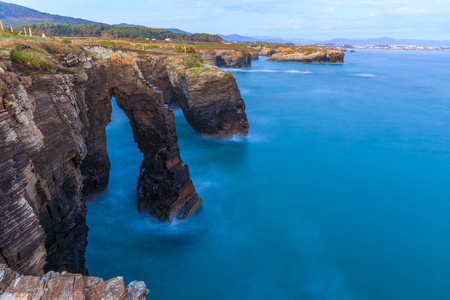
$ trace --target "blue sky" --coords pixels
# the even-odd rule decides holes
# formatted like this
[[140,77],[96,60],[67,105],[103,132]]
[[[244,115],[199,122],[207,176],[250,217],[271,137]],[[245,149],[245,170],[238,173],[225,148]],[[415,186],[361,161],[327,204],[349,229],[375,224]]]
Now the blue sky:
[[340,1],[324,0],[286,0],[282,1],[266,0],[205,0],[197,1],[171,0],[167,1],[137,0],[133,1],[99,0],[80,0],[72,1],[50,0],[33,0],[5,1],[26,6],[45,12],[83,18],[112,24],[122,22],[160,28],[178,28],[186,31],[228,34],[236,33],[248,36],[268,36],[290,38],[303,38],[321,40],[341,37],[354,38],[362,38],[388,36],[396,38],[445,39],[450,40],[450,0],[430,0],[426,1],[412,0],[387,1],[381,0],[344,0]]

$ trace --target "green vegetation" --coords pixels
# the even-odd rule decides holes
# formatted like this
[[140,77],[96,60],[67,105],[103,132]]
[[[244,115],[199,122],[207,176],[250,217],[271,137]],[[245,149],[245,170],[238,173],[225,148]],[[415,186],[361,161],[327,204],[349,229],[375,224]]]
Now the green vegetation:
[[98,43],[103,45],[108,46],[114,47],[116,45],[115,42],[109,41],[99,41]]
[[319,48],[302,48],[304,49],[300,49],[294,50],[286,51],[279,53],[282,55],[296,54],[296,53],[305,55],[305,56],[324,51],[326,52],[327,51]]
[[190,54],[182,57],[182,61],[179,64],[183,66],[188,69],[195,68],[203,67],[203,65],[201,63],[202,60],[200,55],[194,54]]
[[163,40],[168,38],[174,40],[196,41],[207,42],[221,42],[223,41],[221,37],[204,33],[188,35],[181,33],[174,33],[168,30],[145,27],[96,24],[91,24],[73,25],[50,23],[36,23],[23,25],[31,28],[33,32],[40,33],[44,33],[49,36],[82,37],[122,38],[129,38],[152,39]]
[[42,22],[50,22],[68,24],[96,24],[97,22],[82,19],[49,14],[40,12],[26,7],[9,3],[0,2],[0,18],[3,22],[4,26],[7,25],[12,24],[13,26],[27,23]]
[[189,69],[188,72],[195,73],[200,73],[207,72],[207,73],[211,72],[211,69],[210,69],[206,67],[197,67],[195,68]]
[[32,51],[15,51],[11,54],[11,58],[13,62],[24,64],[29,64],[35,68],[36,69],[47,68],[51,67],[51,64],[38,55],[30,52],[37,52],[30,49]]
[[61,40],[61,43],[66,44],[70,44],[71,42],[72,41],[66,38],[65,38]]
[[14,41],[27,39],[25,40],[40,40],[43,38],[37,37],[30,37],[23,34],[19,35],[20,31],[16,31],[12,32],[6,29],[4,31],[0,30],[0,41],[7,40]]
[[304,48],[299,51],[305,55],[309,55],[313,53],[320,52],[322,51],[322,49],[316,48]]
[[144,50],[153,49],[161,48],[159,46],[155,45],[151,45],[149,46],[144,46]]
[[195,49],[193,47],[189,47],[181,46],[176,48],[175,52],[180,53],[196,53]]

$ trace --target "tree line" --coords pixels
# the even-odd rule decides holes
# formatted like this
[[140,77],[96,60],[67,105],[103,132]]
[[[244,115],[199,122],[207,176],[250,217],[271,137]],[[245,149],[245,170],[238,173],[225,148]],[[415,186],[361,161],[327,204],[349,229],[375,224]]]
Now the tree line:
[[182,33],[174,33],[168,30],[145,27],[96,24],[92,24],[72,25],[52,23],[34,23],[16,27],[20,30],[21,27],[31,28],[33,32],[39,33],[43,33],[49,36],[82,37],[122,38],[130,38],[155,39],[160,40],[168,38],[176,40],[207,42],[222,42],[223,40],[220,36],[203,33],[195,33],[190,35]]

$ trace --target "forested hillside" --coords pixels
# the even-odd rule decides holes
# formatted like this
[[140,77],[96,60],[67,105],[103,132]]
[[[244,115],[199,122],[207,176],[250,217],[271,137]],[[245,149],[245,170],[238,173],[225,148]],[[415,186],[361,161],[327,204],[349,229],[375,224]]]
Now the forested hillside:
[[222,38],[216,35],[212,35],[204,33],[196,33],[189,35],[181,33],[174,33],[168,30],[145,27],[109,25],[96,24],[73,25],[49,23],[36,23],[30,24],[22,25],[16,29],[20,30],[23,26],[31,28],[33,32],[39,33],[43,33],[49,36],[85,37],[121,38],[142,38],[157,39],[159,40],[169,38],[175,40],[197,41],[206,42],[223,42]]
[[3,2],[0,1],[0,18],[4,25],[17,25],[40,22],[47,22],[69,24],[102,24],[102,23],[76,18],[62,16],[39,12],[39,11],[22,6]]

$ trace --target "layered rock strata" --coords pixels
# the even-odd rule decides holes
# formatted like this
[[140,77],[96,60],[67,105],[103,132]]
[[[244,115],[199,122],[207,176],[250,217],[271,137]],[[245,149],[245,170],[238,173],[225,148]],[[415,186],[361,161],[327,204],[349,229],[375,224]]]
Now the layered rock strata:
[[196,53],[200,55],[203,60],[211,63],[218,67],[229,68],[247,68],[251,66],[251,61],[258,59],[258,52],[249,50],[247,51],[242,50],[226,49],[196,49]]
[[49,272],[42,276],[30,276],[22,275],[13,271],[5,265],[0,265],[0,299],[5,300],[25,299],[42,300],[47,300],[51,299],[60,300],[64,299],[89,300],[111,299],[120,300],[144,300],[149,293],[144,282],[133,281],[126,287],[122,277],[118,277],[105,281],[103,279],[95,277],[88,277],[78,274],[63,272]]
[[248,133],[249,127],[247,116],[245,112],[245,105],[234,77],[230,72],[224,72],[216,67],[209,65],[203,65],[199,67],[187,68],[183,65],[183,57],[160,56],[158,57],[150,57],[145,60],[138,60],[137,62],[144,77],[155,85],[163,87],[162,91],[166,104],[180,106],[188,122],[197,133],[203,136],[215,138],[222,138],[234,135],[244,135]]
[[[187,119],[197,132],[208,136],[221,137],[249,131],[242,99],[233,76],[214,67],[187,68],[180,57],[144,56],[133,53],[120,53],[98,47],[89,53],[81,48],[75,51],[53,53],[52,61],[55,65],[53,71],[38,70],[27,64],[11,62],[11,51],[1,52],[2,66],[9,66],[7,70],[0,67],[0,262],[25,275],[42,275],[48,271],[66,271],[87,274],[84,258],[87,234],[85,198],[106,189],[108,181],[110,164],[106,150],[106,128],[111,116],[111,100],[113,96],[129,118],[135,140],[144,157],[141,165],[137,187],[139,210],[153,215],[162,220],[182,219],[190,216],[200,208],[202,202],[191,181],[187,165],[182,162],[179,153],[173,113],[166,103],[176,102],[182,107]],[[108,57],[97,58],[99,53]]]
[[179,67],[175,64],[169,64],[167,71],[173,86],[180,105],[188,122],[199,135],[210,137],[228,137],[234,135],[246,135],[249,129],[249,125],[245,111],[245,105],[234,77],[230,72],[224,72],[216,68],[210,67],[210,71],[197,73]]

